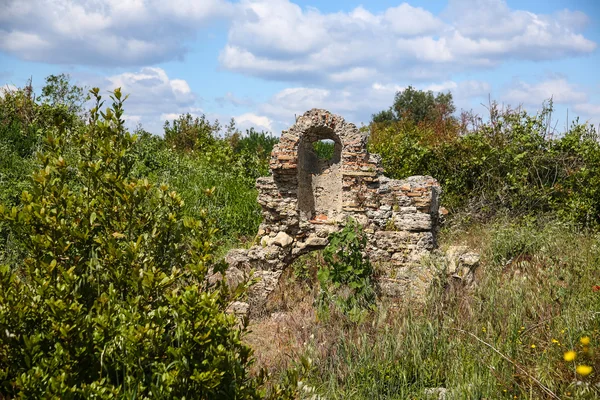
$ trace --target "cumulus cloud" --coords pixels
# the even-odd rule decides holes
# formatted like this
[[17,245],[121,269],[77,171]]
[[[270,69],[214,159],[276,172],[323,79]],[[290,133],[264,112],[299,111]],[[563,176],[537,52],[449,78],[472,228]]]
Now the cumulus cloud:
[[[124,117],[129,128],[133,129],[140,123],[145,130],[162,136],[164,121],[177,119],[180,115],[188,113],[195,117],[204,115],[211,121],[228,121],[232,116],[211,112],[207,112],[200,106],[202,101],[191,89],[187,81],[170,77],[163,69],[155,67],[144,67],[137,71],[123,73],[87,82],[91,86],[98,86],[112,89],[120,87],[122,92],[129,95],[124,107],[126,113]],[[246,112],[236,116],[233,116],[238,127],[243,131],[252,127],[259,130],[274,131],[275,127],[273,120],[267,116],[252,112]],[[222,99],[238,102],[242,105],[246,105],[245,100],[241,100],[232,93],[227,93]]]
[[502,99],[511,104],[516,105],[522,104],[527,105],[535,105],[540,106],[542,102],[552,98],[553,102],[559,104],[585,103],[588,99],[588,95],[581,89],[575,85],[568,82],[567,78],[561,77],[555,77],[536,83],[528,83],[520,81],[516,81],[507,90]]
[[271,119],[265,116],[261,116],[253,113],[245,113],[234,117],[237,127],[244,133],[246,129],[254,128],[259,131],[262,130],[272,132],[274,127]]
[[113,89],[119,87],[123,93],[129,95],[124,106],[126,114],[125,118],[130,128],[135,127],[139,122],[147,130],[156,134],[162,134],[164,121],[174,119],[185,113],[196,115],[202,114],[202,110],[199,106],[200,100],[185,80],[170,78],[163,69],[155,67],[145,67],[135,72],[126,72],[108,77],[90,81],[91,86],[95,85],[100,87]]
[[588,17],[583,13],[578,11],[563,10],[550,15],[537,14],[523,10],[514,10],[509,8],[505,0],[450,0],[447,8],[444,13],[446,18],[453,21],[453,25],[463,35],[470,38],[505,39],[509,37],[518,37],[534,39],[536,33],[544,35],[556,35],[561,32],[572,34],[570,38],[580,38],[576,33],[584,29],[589,21]]
[[574,116],[579,116],[581,121],[596,124],[600,123],[600,105],[594,103],[593,96],[598,93],[596,88],[590,87],[584,87],[580,85],[570,82],[565,75],[548,75],[545,79],[532,83],[525,82],[517,80],[506,86],[502,92],[500,98],[503,102],[514,107],[518,106],[522,106],[527,110],[531,112],[539,111],[543,102],[552,99],[555,111],[554,113],[555,117],[558,121],[566,122],[564,118],[567,112],[572,120]]
[[180,58],[186,53],[186,42],[194,37],[198,29],[213,19],[231,15],[233,6],[224,0],[174,0],[168,1],[154,0],[5,0],[0,3],[0,50],[30,61],[91,65],[144,65]]
[[589,124],[599,125],[598,128],[600,131],[600,104],[586,103],[582,103],[574,105],[573,110],[581,117],[581,121],[591,123]]
[[546,60],[591,53],[596,47],[596,43],[584,37],[580,32],[588,20],[586,14],[566,10],[550,15],[535,14],[527,11],[510,9],[504,0],[451,1],[446,11],[438,17],[426,10],[404,3],[375,14],[360,6],[349,12],[323,13],[314,8],[302,8],[287,0],[243,0],[239,5],[230,30],[227,44],[220,54],[220,62],[227,69],[263,78],[313,82],[345,83],[350,81],[373,80],[382,75],[393,78],[435,80],[446,78],[453,72],[469,69],[493,67],[508,59],[531,60]]
[[587,116],[593,116],[600,120],[600,105],[585,103],[583,104],[578,104],[574,106],[575,111],[583,114]]
[[494,67],[508,59],[529,60],[546,60],[591,53],[597,44],[583,36],[582,30],[590,21],[582,12],[565,10],[549,15],[511,9],[504,0],[451,0],[446,10],[439,15],[405,2],[378,12],[372,12],[361,6],[347,12],[323,12],[313,7],[301,7],[289,0],[170,0],[5,0],[0,3],[0,50],[26,60],[55,63],[114,66],[148,65],[182,58],[201,28],[215,20],[228,22],[228,39],[219,56],[220,63],[225,69],[263,78],[294,81],[301,85],[326,83],[344,85],[353,82],[374,82],[386,77],[391,81],[408,80],[436,81],[449,79],[452,73],[469,69]]

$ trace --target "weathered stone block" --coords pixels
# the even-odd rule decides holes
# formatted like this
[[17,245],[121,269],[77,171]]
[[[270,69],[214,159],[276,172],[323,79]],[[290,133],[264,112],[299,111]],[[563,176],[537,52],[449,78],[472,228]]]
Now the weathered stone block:
[[396,229],[401,229],[411,231],[428,231],[432,229],[433,225],[431,215],[423,213],[405,213],[401,214],[397,214],[393,216],[393,221]]

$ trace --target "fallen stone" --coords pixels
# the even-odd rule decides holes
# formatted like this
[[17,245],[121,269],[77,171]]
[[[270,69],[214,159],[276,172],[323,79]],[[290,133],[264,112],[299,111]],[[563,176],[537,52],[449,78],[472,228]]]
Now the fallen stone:
[[231,303],[226,310],[227,313],[233,314],[237,316],[238,317],[248,317],[249,313],[250,307],[248,303],[239,301],[234,301],[236,302]]
[[273,243],[278,245],[282,247],[286,247],[292,244],[293,240],[291,236],[286,233],[282,231],[280,231],[275,237],[272,242]]

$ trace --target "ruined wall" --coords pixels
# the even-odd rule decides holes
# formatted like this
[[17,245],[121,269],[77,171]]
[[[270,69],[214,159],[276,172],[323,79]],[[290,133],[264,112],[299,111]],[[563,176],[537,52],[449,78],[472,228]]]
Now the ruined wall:
[[[368,239],[367,253],[373,263],[380,263],[383,274],[378,280],[382,293],[391,296],[422,296],[432,278],[432,272],[421,266],[419,260],[436,246],[440,188],[438,182],[431,177],[417,176],[401,180],[393,180],[384,176],[379,157],[368,153],[366,146],[366,134],[344,119],[325,110],[313,109],[302,115],[288,131],[283,131],[279,144],[273,150],[270,163],[272,176],[259,178],[256,185],[259,191],[258,200],[262,208],[263,220],[258,233],[261,243],[248,249],[236,249],[229,252],[226,258],[230,265],[230,277],[241,277],[254,270],[254,276],[261,280],[251,288],[249,303],[253,310],[259,309],[273,290],[284,268],[300,255],[326,246],[331,232],[341,229],[350,216],[362,225]],[[324,138],[334,141],[334,154],[330,160],[319,160],[311,144]]]

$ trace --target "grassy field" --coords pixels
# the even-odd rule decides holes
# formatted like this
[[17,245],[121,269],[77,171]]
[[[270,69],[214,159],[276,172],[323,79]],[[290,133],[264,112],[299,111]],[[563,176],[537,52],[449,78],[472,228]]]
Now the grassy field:
[[[600,236],[580,232],[565,224],[552,221],[547,222],[498,220],[492,223],[446,230],[441,239],[441,249],[451,244],[465,244],[482,255],[475,288],[467,290],[440,280],[434,284],[424,305],[383,302],[366,321],[356,324],[337,314],[327,321],[319,321],[313,303],[319,287],[313,276],[321,260],[318,254],[306,257],[289,270],[270,306],[271,317],[253,323],[247,340],[255,350],[258,366],[270,370],[275,381],[299,385],[298,398],[357,399],[526,399],[565,398],[592,399],[600,397],[598,344],[600,340],[600,298],[598,268],[600,261]],[[575,360],[565,362],[565,352],[576,351]],[[432,258],[424,262],[440,268],[441,259]],[[592,367],[588,375],[585,366]]]

